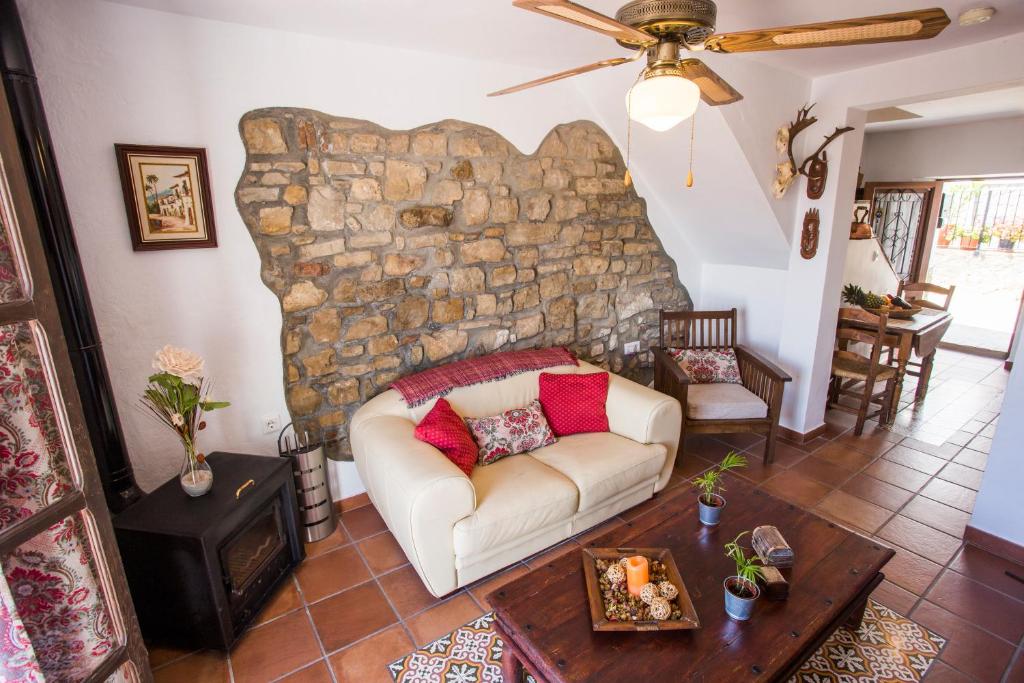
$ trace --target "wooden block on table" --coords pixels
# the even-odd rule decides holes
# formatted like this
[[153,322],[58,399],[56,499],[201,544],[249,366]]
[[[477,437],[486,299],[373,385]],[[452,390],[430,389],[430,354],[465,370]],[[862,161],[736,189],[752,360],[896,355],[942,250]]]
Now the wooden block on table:
[[752,547],[765,565],[779,567],[792,567],[794,560],[794,552],[775,526],[759,526],[752,531]]
[[777,567],[767,566],[762,568],[762,579],[764,586],[764,593],[767,598],[771,600],[784,600],[788,598],[789,587],[787,582]]

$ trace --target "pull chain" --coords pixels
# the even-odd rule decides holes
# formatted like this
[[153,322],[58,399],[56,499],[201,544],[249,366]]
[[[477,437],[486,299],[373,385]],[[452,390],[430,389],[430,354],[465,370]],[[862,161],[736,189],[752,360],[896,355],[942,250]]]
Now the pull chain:
[[691,118],[691,129],[689,153],[689,167],[686,182],[686,188],[692,188],[694,184],[693,167],[693,153],[695,126],[696,110]]
[[626,168],[624,176],[624,183],[626,190],[633,186],[633,182],[629,168],[631,148],[631,124],[632,120],[630,115],[631,109],[631,96],[627,96],[627,151],[625,164]]

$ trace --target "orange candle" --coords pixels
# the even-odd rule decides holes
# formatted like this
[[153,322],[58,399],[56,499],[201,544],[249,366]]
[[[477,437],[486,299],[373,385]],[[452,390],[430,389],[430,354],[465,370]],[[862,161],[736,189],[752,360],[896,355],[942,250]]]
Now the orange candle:
[[639,596],[642,586],[649,582],[649,571],[647,558],[640,556],[628,557],[626,565],[627,587],[629,593],[634,596]]

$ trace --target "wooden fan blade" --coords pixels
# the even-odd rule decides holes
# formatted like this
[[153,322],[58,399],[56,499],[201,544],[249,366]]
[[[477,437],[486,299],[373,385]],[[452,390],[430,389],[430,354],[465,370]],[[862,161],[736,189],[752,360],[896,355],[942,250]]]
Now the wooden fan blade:
[[705,45],[706,49],[718,52],[727,53],[868,44],[935,38],[951,21],[941,7],[923,10],[813,24],[738,32],[710,36]]
[[524,83],[490,93],[488,97],[505,95],[552,82],[603,68],[615,66],[635,61],[646,54],[644,50],[640,50],[630,57],[620,57],[608,59],[560,72]]
[[696,84],[700,88],[702,100],[710,106],[719,106],[733,103],[743,99],[742,95],[704,63],[696,59],[686,59],[679,63],[684,77]]
[[513,0],[514,6],[531,11],[601,33],[629,45],[643,46],[652,45],[658,41],[654,37],[595,11],[567,0]]

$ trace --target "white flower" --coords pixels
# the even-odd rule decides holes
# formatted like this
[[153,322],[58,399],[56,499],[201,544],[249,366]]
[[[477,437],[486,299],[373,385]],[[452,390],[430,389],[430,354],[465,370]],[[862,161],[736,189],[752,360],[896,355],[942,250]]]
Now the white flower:
[[186,381],[198,382],[202,377],[204,362],[200,356],[186,349],[167,345],[157,352],[153,362],[154,369],[177,376]]
[[179,413],[174,413],[171,417],[172,424],[179,427],[184,425],[184,420],[183,416]]

